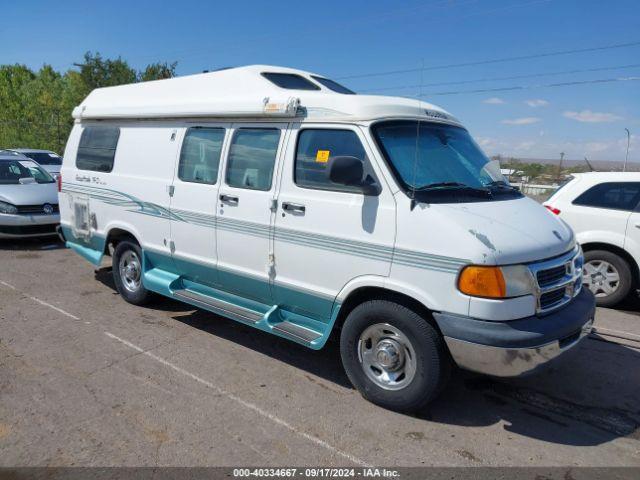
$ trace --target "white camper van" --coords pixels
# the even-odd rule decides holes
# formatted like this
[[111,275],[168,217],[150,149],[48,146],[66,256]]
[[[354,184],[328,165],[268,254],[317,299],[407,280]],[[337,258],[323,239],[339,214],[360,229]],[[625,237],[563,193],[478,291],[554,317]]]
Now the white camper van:
[[582,253],[569,226],[507,183],[496,162],[489,161],[455,117],[435,106],[412,99],[359,95],[324,77],[299,70],[267,66],[251,66],[166,80],[94,90],[74,111],[75,124],[65,150],[60,195],[61,229],[68,246],[97,266],[111,254],[115,286],[126,301],[139,305],[151,301],[154,294],[168,296],[317,350],[323,347],[333,332],[339,337],[342,360],[351,382],[369,400],[395,410],[413,411],[427,404],[441,389],[452,365],[500,377],[528,374],[577,344],[590,330],[594,316],[594,297],[582,284]]

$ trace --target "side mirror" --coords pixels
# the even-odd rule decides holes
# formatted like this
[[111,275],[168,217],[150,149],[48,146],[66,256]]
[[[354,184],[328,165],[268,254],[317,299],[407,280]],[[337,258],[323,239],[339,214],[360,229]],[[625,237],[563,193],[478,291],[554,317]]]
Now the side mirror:
[[22,177],[20,178],[19,179],[19,183],[23,185],[26,184],[32,184],[37,183],[35,178],[31,177]]
[[327,171],[330,182],[340,185],[355,187],[359,187],[363,194],[368,195],[378,195],[380,192],[380,188],[374,180],[369,176],[364,178],[364,163],[359,159],[352,156],[338,156],[331,159]]
[[358,158],[351,156],[338,156],[331,159],[327,170],[330,181],[339,185],[352,186],[357,186],[361,184],[364,174],[364,169],[363,162]]

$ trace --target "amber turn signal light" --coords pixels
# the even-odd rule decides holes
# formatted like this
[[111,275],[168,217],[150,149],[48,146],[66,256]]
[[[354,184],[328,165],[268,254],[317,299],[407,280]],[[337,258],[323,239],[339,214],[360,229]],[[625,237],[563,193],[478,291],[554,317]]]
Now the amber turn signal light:
[[506,298],[506,285],[504,277],[500,268],[493,266],[467,266],[462,271],[458,280],[458,287],[461,292],[468,295],[473,296],[491,298]]

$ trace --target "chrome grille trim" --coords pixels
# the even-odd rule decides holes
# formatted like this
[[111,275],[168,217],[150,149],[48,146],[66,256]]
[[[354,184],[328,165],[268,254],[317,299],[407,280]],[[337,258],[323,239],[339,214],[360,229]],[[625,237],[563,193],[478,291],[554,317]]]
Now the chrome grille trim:
[[[578,245],[570,251],[555,258],[533,263],[527,265],[531,273],[534,280],[536,303],[537,307],[535,311],[539,314],[544,314],[549,313],[565,305],[575,297],[581,291],[582,283],[576,281],[582,278],[582,266],[583,262],[581,249]],[[538,273],[543,279],[545,271],[556,269],[563,266],[565,267],[565,274],[551,282],[541,286],[538,280]],[[560,301],[555,301],[549,305],[545,305],[540,301],[543,294],[557,291],[564,290],[564,294]]]

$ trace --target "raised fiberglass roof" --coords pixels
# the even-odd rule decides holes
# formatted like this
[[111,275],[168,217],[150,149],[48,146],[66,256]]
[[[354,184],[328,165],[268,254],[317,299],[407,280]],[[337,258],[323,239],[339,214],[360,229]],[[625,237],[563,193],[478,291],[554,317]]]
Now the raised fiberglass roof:
[[[290,68],[260,65],[248,66],[168,79],[97,89],[90,93],[80,105],[74,109],[73,116],[78,119],[138,118],[255,117],[301,117],[305,120],[322,120],[353,121],[395,117],[423,117],[433,120],[457,123],[456,119],[439,107],[413,99],[372,95],[355,95],[336,92],[314,78],[324,76]],[[264,73],[289,74],[298,77],[290,82],[281,82],[282,75],[271,76],[276,82],[271,81]],[[298,89],[295,85],[306,86]]]

